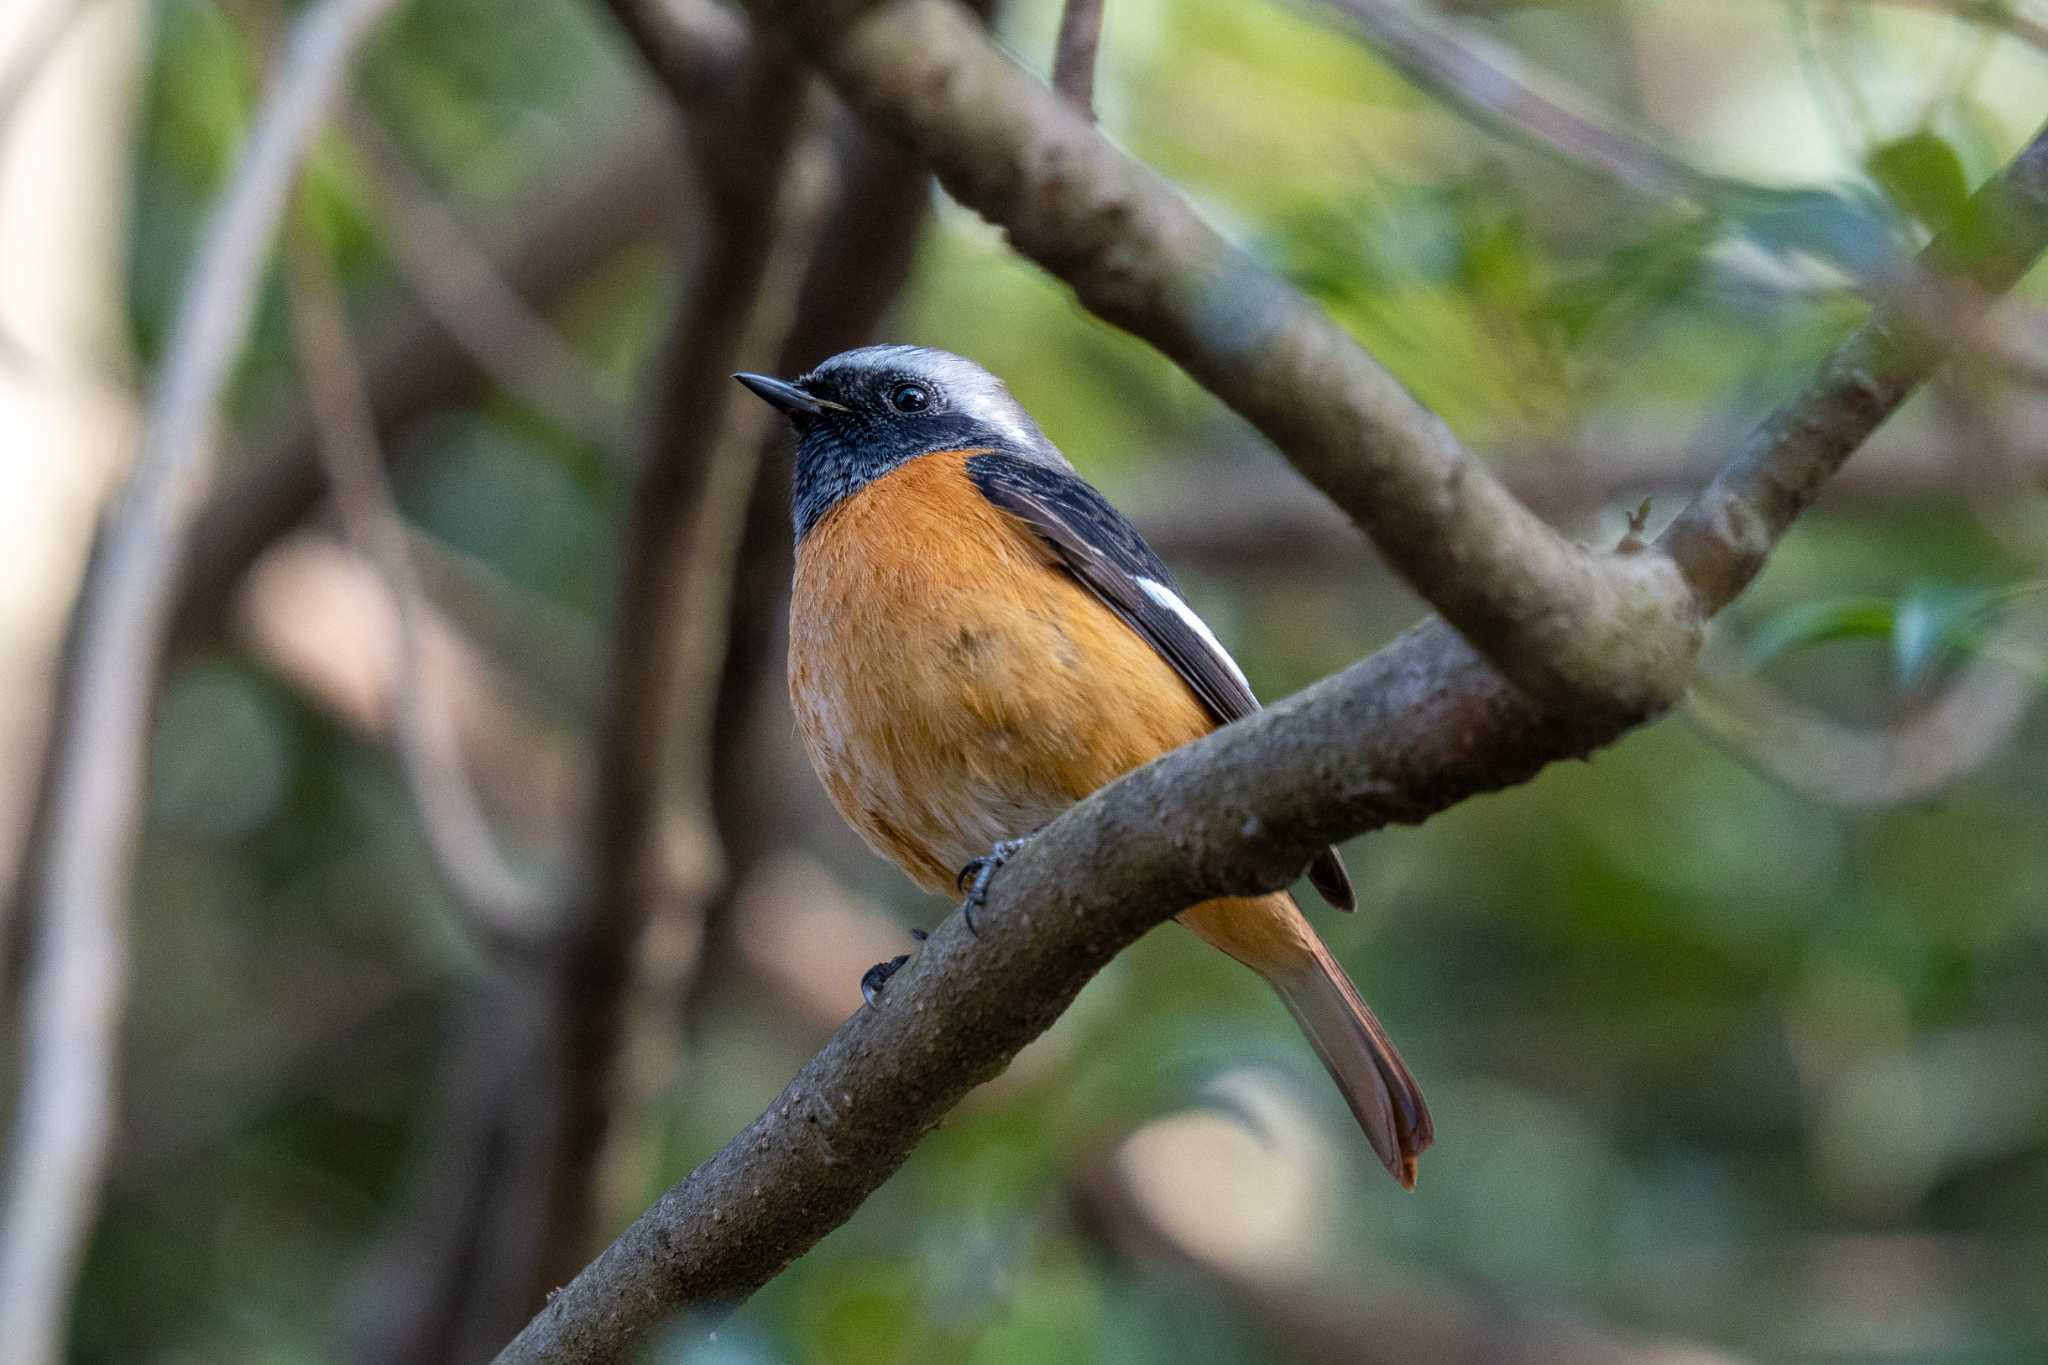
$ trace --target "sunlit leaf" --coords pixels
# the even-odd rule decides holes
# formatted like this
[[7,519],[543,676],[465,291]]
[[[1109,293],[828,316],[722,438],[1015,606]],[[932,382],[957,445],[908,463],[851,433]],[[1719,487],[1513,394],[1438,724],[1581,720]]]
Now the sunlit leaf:
[[1994,637],[1999,622],[2014,604],[2048,589],[2048,580],[2032,580],[1988,589],[1960,589],[1949,587],[1917,587],[1900,600],[1893,636],[1894,672],[1901,686],[1909,688],[1924,680],[1932,666],[1946,656],[1995,653],[2027,671],[2036,671]]
[[1931,229],[1939,232],[1953,224],[1962,212],[1969,195],[1969,182],[1960,155],[1946,140],[1932,130],[1924,128],[1875,148],[1865,161],[1866,170],[1889,197]]

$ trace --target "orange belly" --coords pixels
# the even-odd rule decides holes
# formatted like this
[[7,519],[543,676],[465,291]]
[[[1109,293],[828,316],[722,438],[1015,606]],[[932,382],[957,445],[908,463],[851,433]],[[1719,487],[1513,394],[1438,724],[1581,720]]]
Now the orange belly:
[[815,525],[799,547],[792,605],[788,680],[799,729],[812,762],[840,812],[868,843],[928,890],[950,894],[958,869],[1000,840],[1028,835],[1082,797],[1135,767],[1214,728],[1213,720],[1170,664],[1066,572],[1030,530],[988,503],[965,475],[968,450],[925,455],[894,470],[835,508]]

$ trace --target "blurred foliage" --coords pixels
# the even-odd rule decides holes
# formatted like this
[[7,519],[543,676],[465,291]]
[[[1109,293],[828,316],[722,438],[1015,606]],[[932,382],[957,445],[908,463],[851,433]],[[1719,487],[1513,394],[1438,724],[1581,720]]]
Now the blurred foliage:
[[[705,1344],[685,1332],[659,1354],[678,1363],[1287,1360],[1254,1314],[1108,1253],[1072,1211],[1076,1174],[1124,1133],[1202,1099],[1212,1077],[1249,1067],[1295,1097],[1339,1156],[1301,1244],[1335,1274],[1383,1263],[1432,1273],[1493,1303],[1564,1311],[1777,1360],[2022,1361],[2048,1355],[2048,723],[2035,715],[1999,761],[1923,807],[1851,813],[1815,806],[1673,724],[1350,851],[1362,913],[1316,917],[1423,1077],[1442,1135],[1411,1198],[1376,1171],[1283,1014],[1248,975],[1169,929],[1139,944],[1087,991],[1032,1068],[966,1105],[862,1211]],[[1337,316],[1491,459],[1570,478],[1575,437],[1619,416],[1720,449],[1793,389],[1863,306],[1855,294],[1955,216],[1962,196],[2027,135],[2048,91],[2038,53],[1957,33],[1938,16],[1862,6],[1852,33],[1808,32],[1778,4],[1510,6],[1491,31],[1581,81],[1710,170],[1783,164],[1771,185],[1720,178],[1698,206],[1655,203],[1467,127],[1301,9],[1234,0],[1110,0],[1099,84],[1104,126]],[[405,1161],[429,1117],[445,1011],[423,1010],[402,1046],[264,1088],[265,1060],[346,1031],[367,1004],[453,996],[485,969],[441,900],[391,762],[233,645],[182,661],[160,708],[138,922],[122,1174],[89,1267],[76,1341],[80,1361],[326,1361],[340,1302],[405,1199]],[[1979,644],[2041,571],[1986,530],[1960,496],[1825,500],[1728,623],[1756,665],[1838,715],[1882,721]],[[634,99],[635,76],[591,6],[449,0],[409,6],[363,62],[357,96],[491,246]],[[943,204],[890,333],[970,353],[1000,372],[1087,474],[1133,506],[1247,437],[1237,422],[1155,354],[1085,315],[981,224]],[[599,628],[622,490],[617,465],[499,394],[406,431],[405,514],[506,592]],[[282,17],[260,3],[155,0],[146,117],[135,149],[131,327],[145,363],[158,360],[200,226],[232,163]],[[1414,602],[1369,567],[1318,577],[1275,544],[1237,565],[1186,565],[1192,594],[1270,697],[1356,658],[1413,619]],[[713,979],[695,1015],[643,1201],[750,1120],[815,1044],[758,985]],[[672,272],[652,244],[588,283],[554,320],[626,394],[659,326]],[[313,162],[305,197],[320,238],[364,309],[399,286],[347,139],[333,135]],[[297,389],[274,284],[240,378],[240,430]],[[909,924],[940,914],[822,818],[812,844],[851,885],[886,896]],[[1005,13],[1005,41],[1042,69],[1058,5],[1030,0]],[[1837,117],[1845,64],[1866,126]],[[1620,504],[1573,529],[1618,534]],[[1811,60],[1839,40],[1855,60]]]

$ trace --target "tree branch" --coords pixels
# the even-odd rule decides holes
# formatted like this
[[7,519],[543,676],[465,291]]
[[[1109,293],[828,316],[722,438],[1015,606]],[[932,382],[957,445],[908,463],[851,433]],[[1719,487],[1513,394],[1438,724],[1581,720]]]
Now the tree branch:
[[436,690],[425,659],[424,592],[413,564],[406,529],[385,478],[373,419],[348,337],[344,305],[327,263],[304,241],[287,245],[290,313],[297,353],[322,430],[319,448],[347,538],[381,580],[390,601],[395,629],[395,655],[389,692],[392,739],[436,868],[471,931],[485,944],[503,951],[531,950],[552,934],[557,894],[549,879],[517,871],[506,861],[472,786],[447,698]]
[[500,274],[487,253],[473,241],[453,212],[438,200],[380,124],[364,110],[344,109],[344,124],[370,181],[372,208],[403,277],[450,336],[498,386],[571,435],[600,450],[619,450],[622,418],[604,398],[604,381],[597,368],[575,349]]
[[1095,68],[1103,15],[1104,0],[1066,0],[1059,27],[1051,78],[1051,85],[1089,119],[1094,119]]
[[[1206,564],[1220,570],[1268,565],[1359,574],[1368,554],[1340,513],[1299,481],[1276,479],[1257,453],[1225,440],[1191,454],[1177,449],[1171,455],[1187,462],[1188,478],[1132,490],[1121,505],[1169,564]],[[2041,522],[2029,498],[2048,486],[2048,402],[2016,394],[1971,424],[1924,408],[1903,412],[1883,427],[1829,483],[1830,497],[1894,503],[1970,499]],[[1688,429],[1696,414],[1653,405],[1585,422],[1581,434],[1550,444],[1498,452],[1502,478],[1529,504],[1547,516],[1582,525],[1604,507],[1654,494],[1661,500],[1700,486],[1715,474],[1717,454],[1707,435]]]
[[625,989],[641,932],[675,889],[661,835],[668,774],[665,767],[693,609],[723,611],[722,603],[700,597],[711,514],[743,518],[748,487],[736,501],[721,495],[718,475],[736,458],[748,482],[766,424],[735,401],[729,373],[777,355],[814,223],[803,222],[801,177],[819,169],[799,154],[807,120],[806,71],[780,46],[757,44],[735,102],[699,142],[711,204],[710,239],[701,245],[702,263],[650,374],[651,410],[623,534],[624,547],[593,769],[597,779],[587,833],[589,887],[556,988],[571,1020],[563,1076],[568,1089],[568,1184],[557,1193],[558,1271],[576,1263],[597,1234],[589,1182],[609,1107]]
[[[687,1308],[714,1313],[739,1302],[849,1216],[965,1093],[1003,1068],[1122,946],[1193,902],[1288,885],[1318,848],[1394,822],[1416,822],[1468,796],[1522,782],[1553,760],[1588,755],[1645,718],[1598,702],[1544,705],[1506,683],[1456,631],[1431,620],[1371,657],[1257,715],[1179,749],[1096,793],[1049,825],[996,879],[985,921],[1002,928],[977,939],[951,916],[891,982],[879,1008],[857,1011],[759,1119],[665,1195],[552,1301],[499,1357],[501,1363],[615,1361],[669,1314]],[[911,0],[868,13],[842,47],[823,21],[805,29],[812,48],[858,105],[934,155],[942,175],[987,165],[969,184],[1025,249],[1040,251],[1089,298],[1108,298],[1148,336],[1165,336],[1213,361],[1189,319],[1198,297],[1154,277],[1154,247],[1213,286],[1230,255],[1163,189],[1099,146],[1050,93],[992,70],[941,5]],[[1763,424],[1741,457],[1666,537],[1678,571],[1717,607],[1739,587],[1834,466],[1891,413],[1904,382],[1923,377],[1940,356],[1931,339],[1902,343],[1882,314],[1846,340],[1802,397]],[[1932,271],[1964,261],[1987,292],[2048,245],[2048,134],[1974,198],[1963,238],[1988,236],[1998,249],[1960,251],[1957,237],[1939,239],[1922,261]],[[1372,362],[1318,348],[1253,346],[1231,389],[1272,397],[1356,380]],[[1005,189],[1032,177],[1055,203]],[[1308,463],[1336,462],[1334,447],[1315,446]],[[974,136],[924,126],[927,119],[971,129]],[[1460,543],[1483,566],[1485,542]],[[1080,245],[1057,250],[1064,229]]]
[[[601,1156],[622,1088],[621,1058],[636,960],[649,926],[688,917],[707,877],[682,874],[669,833],[669,731],[686,662],[692,612],[722,609],[703,594],[706,559],[730,552],[713,520],[744,516],[746,490],[721,496],[720,480],[759,449],[762,419],[736,400],[728,373],[773,358],[811,230],[804,208],[818,170],[798,155],[807,124],[806,70],[781,48],[755,42],[720,98],[701,107],[685,129],[702,190],[704,239],[687,241],[675,321],[650,365],[603,669],[588,800],[577,836],[576,875],[564,886],[563,934],[545,956],[511,964],[472,1001],[457,1047],[491,1075],[449,1091],[444,1125],[422,1147],[420,1187],[432,1198],[396,1244],[417,1246],[419,1264],[378,1277],[381,1285],[415,1274],[435,1277],[438,1291],[409,1310],[405,1332],[378,1321],[369,1344],[387,1360],[474,1359],[488,1350],[602,1239]],[[657,71],[680,71],[689,63],[678,43],[655,64]],[[461,1235],[424,1235],[453,1215]],[[636,24],[628,30],[639,42],[665,33]],[[486,1251],[480,1271],[460,1269]]]
[[1957,224],[1930,244],[1914,264],[1917,278],[1937,284],[1945,295],[1948,332],[1929,331],[1929,311],[1918,297],[1890,298],[1837,348],[1803,391],[1758,428],[1740,452],[1666,530],[1659,543],[1680,566],[1704,613],[1713,614],[1735,598],[1760,570],[1772,547],[1871,431],[1884,421],[1947,355],[1956,332],[1966,333],[1994,299],[2012,287],[2048,246],[2048,129],[2041,131],[2009,166],[1971,198]]
[[2044,51],[2048,51],[2048,25],[2026,17],[2018,12],[2010,0],[1866,0],[1871,3],[1943,13],[1959,20],[2001,30]]
[[1109,144],[1086,119],[998,51],[976,23],[950,0],[752,0],[764,24],[794,36],[854,109],[925,157],[952,194],[1006,229],[1014,246],[1071,285],[1084,306],[1151,342],[1266,434],[1303,474],[1349,514],[1401,574],[1509,676],[1535,696],[1590,698],[1637,716],[1661,711],[1682,689],[1698,640],[1689,596],[1660,556],[1616,557],[1573,546],[1517,501],[1449,431],[1328,315],[1219,235],[1168,184]]
[[[505,284],[541,313],[626,248],[646,240],[674,217],[681,198],[673,131],[652,108],[623,119],[603,162],[562,190],[548,193],[516,217],[536,225],[512,246],[500,271]],[[192,539],[206,551],[184,564],[173,637],[186,641],[218,629],[240,579],[256,558],[318,506],[327,491],[315,457],[316,427],[310,413],[294,398],[238,463],[247,467],[224,485],[199,520]],[[409,300],[395,297],[376,310],[358,345],[381,437],[441,407],[460,403],[480,389],[489,376],[437,318]]]
[[1697,201],[1713,188],[1713,179],[1593,109],[1535,71],[1505,47],[1479,35],[1422,18],[1415,6],[1394,0],[1322,0],[1326,7],[1343,16],[1380,56],[1421,89],[1444,99],[1485,128],[1592,169],[1648,197]]
[[208,227],[177,319],[132,475],[97,545],[73,622],[45,781],[51,784],[41,854],[33,871],[35,951],[26,1022],[26,1058],[0,1243],[0,1321],[6,1322],[10,1357],[29,1365],[60,1359],[74,1281],[99,1196],[112,1117],[118,1021],[125,987],[126,897],[146,761],[149,714],[181,556],[210,473],[217,401],[244,340],[276,227],[311,139],[342,85],[352,56],[392,0],[324,0],[297,20],[278,77],[257,114],[234,179]]

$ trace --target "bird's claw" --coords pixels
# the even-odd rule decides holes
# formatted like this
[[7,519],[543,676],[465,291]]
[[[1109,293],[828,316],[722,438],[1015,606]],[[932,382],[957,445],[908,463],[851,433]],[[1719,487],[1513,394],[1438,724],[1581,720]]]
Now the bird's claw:
[[[908,961],[909,954],[899,954],[887,961],[878,963],[869,968],[861,977],[860,988],[864,1000],[868,1006],[874,1007],[886,984]],[[909,932],[914,942],[923,943],[928,939],[927,931],[913,927]]]
[[1029,839],[1023,838],[1000,840],[992,847],[989,854],[973,859],[962,868],[956,878],[956,888],[964,893],[962,912],[967,927],[977,939],[980,935],[975,916],[977,911],[985,907],[989,887],[995,874]]
[[869,1007],[875,1007],[884,987],[890,978],[908,962],[909,954],[899,954],[888,960],[871,966],[861,977],[860,988],[864,1000]]

